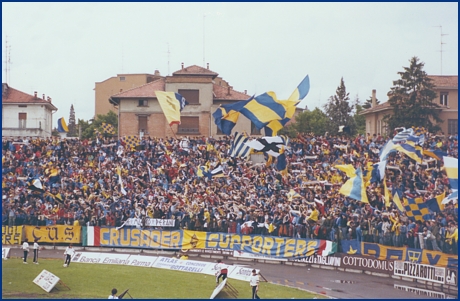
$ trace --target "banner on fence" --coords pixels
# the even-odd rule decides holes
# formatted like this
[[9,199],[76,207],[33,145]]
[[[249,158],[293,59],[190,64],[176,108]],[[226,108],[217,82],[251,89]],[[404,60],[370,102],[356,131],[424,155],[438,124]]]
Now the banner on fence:
[[382,260],[368,256],[366,257],[362,257],[354,255],[348,255],[342,253],[338,255],[342,258],[340,266],[342,268],[347,268],[356,269],[374,272],[393,273],[394,269],[394,260]]
[[161,230],[155,230],[132,228],[118,228],[99,228],[99,240],[95,239],[100,246],[111,247],[125,247],[148,248],[190,250],[191,249],[202,249],[217,248],[217,249],[238,251],[272,257],[281,258],[311,256],[315,254],[325,256],[330,255],[336,252],[337,248],[337,244],[329,241],[321,240],[284,238],[268,236],[230,234],[220,233],[211,233],[198,231],[178,230],[173,231]]
[[445,282],[445,268],[421,264],[405,261],[394,261],[394,275],[412,278],[422,280],[444,284]]
[[15,226],[9,227],[11,226],[2,226],[2,245],[21,244],[22,242],[22,236],[23,226]]
[[214,265],[211,263],[199,261],[187,260],[182,260],[173,258],[163,257],[159,257],[155,262],[152,267],[173,270],[188,272],[197,273],[203,273],[206,268],[210,265]]
[[230,250],[216,249],[190,249],[186,250],[182,250],[182,252],[187,253],[187,252],[199,254],[216,254],[221,255],[232,256],[234,251]]
[[317,255],[313,256],[310,256],[302,258],[294,259],[288,259],[289,261],[306,263],[330,266],[339,267],[341,264],[342,259],[340,257],[330,256],[324,256]]
[[412,293],[414,293],[417,295],[429,297],[433,298],[444,299],[447,297],[444,293],[440,292],[413,287],[402,285],[394,284],[394,288],[400,290]]
[[149,256],[135,255],[131,255],[129,258],[129,263],[126,265],[134,266],[149,267],[153,267],[153,265],[158,258],[157,256]]
[[234,257],[244,258],[251,259],[268,260],[287,261],[287,259],[285,258],[277,258],[250,253],[239,251],[233,251],[231,255]]
[[9,255],[10,248],[2,248],[2,259],[7,259]]
[[446,273],[445,284],[449,285],[458,286],[458,269],[446,269]]
[[342,240],[341,244],[343,252],[349,255],[361,255],[372,256],[381,260],[390,260],[407,261],[430,265],[433,265],[445,267],[458,267],[458,255],[447,254],[440,252],[423,249],[415,249],[403,247],[398,247],[386,246],[374,243],[360,242],[356,240]]
[[88,263],[108,264],[123,265],[128,265],[130,261],[130,254],[108,253],[84,252],[76,252],[72,259],[73,262]]
[[38,243],[42,242],[59,243],[81,243],[81,227],[79,226],[55,225],[50,226],[25,226],[25,239],[29,241],[33,241],[38,240]]
[[174,227],[175,225],[175,219],[165,219],[145,218],[143,225],[142,219],[138,218],[128,218],[126,222],[122,225],[126,226],[145,227]]

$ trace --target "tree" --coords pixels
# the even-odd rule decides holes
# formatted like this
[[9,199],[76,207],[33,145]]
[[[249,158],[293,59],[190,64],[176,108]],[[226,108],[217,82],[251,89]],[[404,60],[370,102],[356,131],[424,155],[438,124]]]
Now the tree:
[[356,129],[359,135],[360,134],[365,134],[365,129],[366,125],[365,122],[365,117],[364,115],[360,115],[360,112],[364,110],[363,106],[361,106],[358,96],[356,96],[355,102],[354,106],[356,110],[354,115],[353,117],[356,125]]
[[68,137],[76,137],[78,136],[76,123],[74,107],[72,103],[70,110],[69,120],[69,124],[68,127],[69,131],[67,134]]
[[[372,96],[370,96],[368,100],[367,98],[365,102],[362,106],[362,109],[368,109],[372,107]],[[378,99],[376,97],[376,105],[378,105],[380,103]]]
[[[117,114],[110,110],[107,114],[103,115],[99,114],[96,118],[89,121],[92,123],[79,119],[79,124],[81,127],[82,135],[81,139],[93,139],[96,137],[95,130],[97,130],[101,133],[103,133],[102,127],[102,123],[106,123],[111,124],[114,128],[116,133],[118,128],[118,118]],[[106,136],[114,136],[112,135],[103,135]]]
[[328,119],[328,129],[329,133],[333,135],[338,134],[339,126],[345,126],[349,128],[351,134],[356,131],[356,127],[355,122],[351,113],[353,109],[353,105],[349,105],[349,93],[346,92],[346,88],[342,76],[340,84],[336,91],[336,95],[330,96],[328,103],[324,106],[326,115]]
[[389,102],[393,109],[392,114],[385,115],[384,119],[387,123],[390,130],[399,127],[408,127],[417,126],[424,127],[429,131],[436,131],[441,128],[436,124],[443,121],[439,118],[440,107],[437,103],[432,101],[437,97],[436,93],[433,89],[434,86],[427,74],[423,69],[424,63],[419,61],[418,57],[413,56],[409,61],[411,66],[404,67],[404,72],[398,72],[401,78],[393,82],[394,85],[388,93],[389,98]]
[[327,118],[326,114],[316,107],[313,111],[306,111],[300,114],[296,118],[295,128],[298,133],[309,133],[313,132],[316,135],[323,135],[327,130]]

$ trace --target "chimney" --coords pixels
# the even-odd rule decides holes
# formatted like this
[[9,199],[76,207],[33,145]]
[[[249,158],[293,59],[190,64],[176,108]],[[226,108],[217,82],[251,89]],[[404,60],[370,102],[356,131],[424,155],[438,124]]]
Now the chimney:
[[207,63],[207,68],[209,71],[209,63]]
[[160,74],[159,70],[155,70],[154,75],[156,76],[160,76]]
[[49,102],[51,103],[52,102],[52,98],[50,96],[49,98]]
[[183,71],[184,68],[184,63],[182,61],[181,65]]
[[244,90],[244,94],[247,94],[247,90]]
[[34,91],[34,97],[37,98],[37,91]]
[[50,101],[50,97],[48,95],[47,100],[49,103]]
[[230,92],[231,86],[228,86],[227,96],[228,95],[230,95]]
[[45,94],[43,94],[43,100],[45,100]]
[[376,105],[376,91],[374,88],[372,91],[372,102],[371,106],[373,109]]

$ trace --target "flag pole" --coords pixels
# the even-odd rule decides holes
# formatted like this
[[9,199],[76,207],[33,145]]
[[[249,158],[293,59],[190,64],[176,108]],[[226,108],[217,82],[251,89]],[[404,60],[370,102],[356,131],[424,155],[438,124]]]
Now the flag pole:
[[170,123],[169,125],[174,136],[177,141],[178,139]]

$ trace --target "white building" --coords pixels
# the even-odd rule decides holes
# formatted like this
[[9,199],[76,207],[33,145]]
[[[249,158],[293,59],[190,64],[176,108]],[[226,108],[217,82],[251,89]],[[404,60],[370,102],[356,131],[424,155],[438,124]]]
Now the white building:
[[51,98],[49,97],[45,99],[45,95],[41,98],[37,97],[37,92],[35,92],[33,96],[10,87],[6,83],[2,83],[2,137],[51,137],[52,131],[53,113],[57,111],[57,109],[51,102]]

